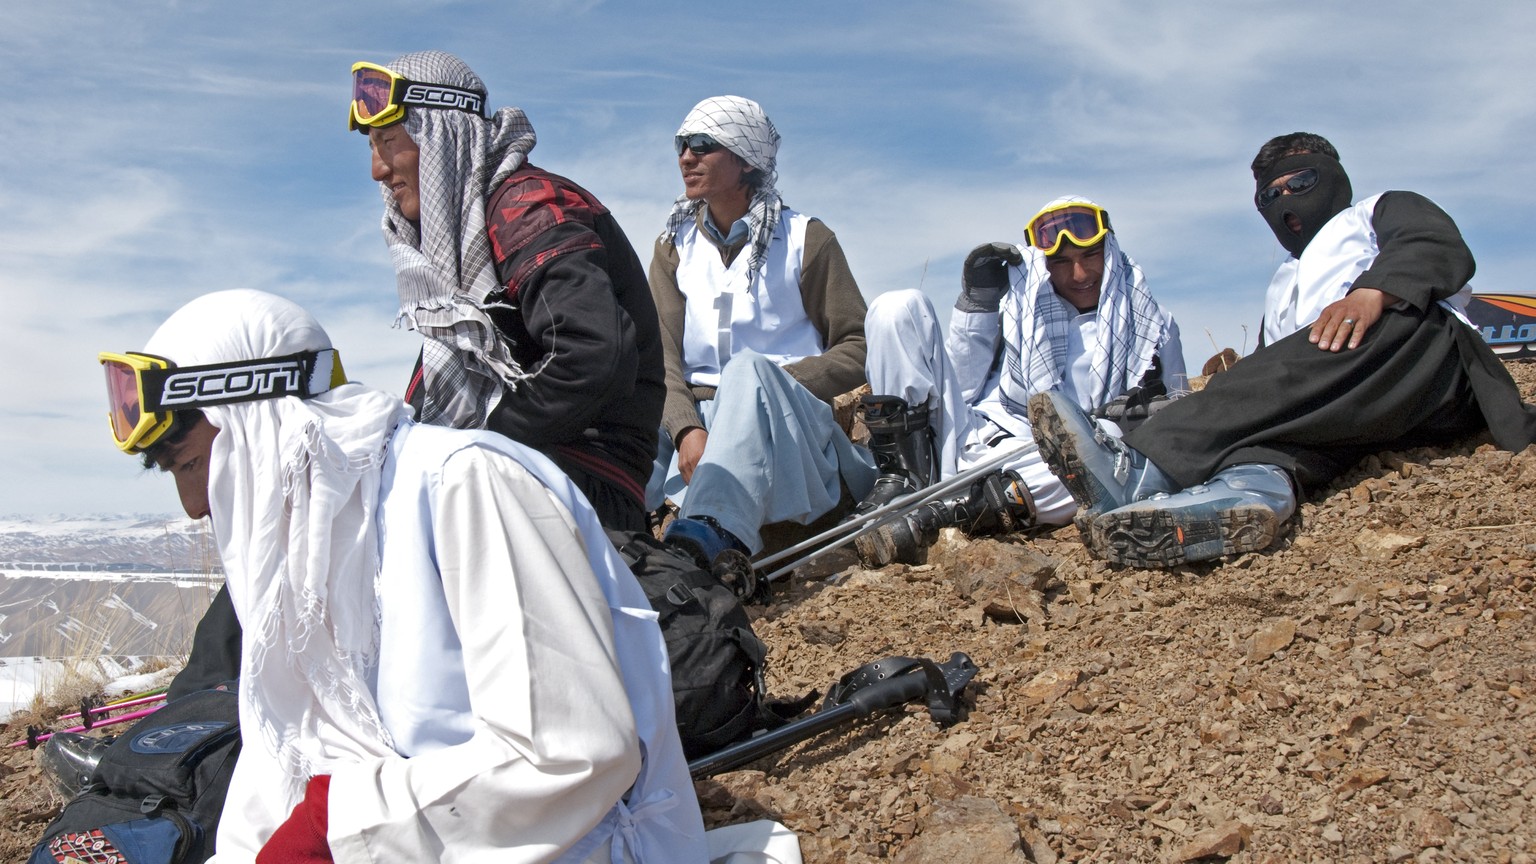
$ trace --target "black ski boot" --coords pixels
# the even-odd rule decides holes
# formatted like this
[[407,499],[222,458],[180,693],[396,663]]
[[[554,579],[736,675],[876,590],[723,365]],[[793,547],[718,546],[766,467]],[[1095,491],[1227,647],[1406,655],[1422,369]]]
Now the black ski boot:
[[874,455],[879,475],[872,490],[859,504],[853,515],[867,513],[900,497],[928,486],[935,479],[937,458],[933,432],[929,424],[929,410],[926,406],[911,407],[902,398],[894,396],[865,396],[861,399],[865,412],[865,423],[870,433],[869,448]]
[[53,786],[65,800],[72,798],[88,785],[97,765],[114,738],[88,735],[74,732],[61,731],[53,734],[44,745],[39,759],[44,767]]
[[937,500],[918,506],[904,515],[884,522],[871,531],[856,538],[855,544],[865,567],[877,567],[892,563],[915,564],[926,563],[929,549],[937,540],[942,527],[957,527],[970,537],[1006,533],[1031,527],[1035,521],[1035,510],[1031,494],[1015,471],[992,472],[974,481],[966,493],[954,498]]

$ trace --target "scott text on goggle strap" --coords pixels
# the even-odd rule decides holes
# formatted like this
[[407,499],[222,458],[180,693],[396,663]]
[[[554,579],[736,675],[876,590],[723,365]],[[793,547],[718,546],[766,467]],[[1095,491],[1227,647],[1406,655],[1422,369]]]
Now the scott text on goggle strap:
[[413,83],[406,88],[402,98],[402,103],[431,107],[440,107],[453,108],[483,114],[484,98],[475,93],[455,88],[440,87],[427,84]]
[[296,360],[260,363],[233,369],[171,372],[165,380],[160,401],[161,409],[211,400],[225,400],[256,396],[301,395],[306,392],[305,383],[306,373],[304,364]]

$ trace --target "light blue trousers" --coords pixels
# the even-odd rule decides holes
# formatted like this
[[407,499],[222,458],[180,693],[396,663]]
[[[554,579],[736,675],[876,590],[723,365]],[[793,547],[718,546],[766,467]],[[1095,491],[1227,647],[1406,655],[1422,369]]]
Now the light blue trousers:
[[871,452],[852,444],[834,420],[832,409],[776,364],[754,351],[734,355],[724,368],[715,399],[699,403],[700,423],[708,432],[707,445],[690,483],[685,485],[679,472],[674,444],[664,429],[659,436],[658,456],[647,491],[647,509],[656,509],[666,497],[679,505],[682,517],[710,516],[755,554],[763,550],[759,527],[772,522],[789,521],[808,524],[834,508],[840,497],[840,477],[857,501],[870,492],[877,474]]

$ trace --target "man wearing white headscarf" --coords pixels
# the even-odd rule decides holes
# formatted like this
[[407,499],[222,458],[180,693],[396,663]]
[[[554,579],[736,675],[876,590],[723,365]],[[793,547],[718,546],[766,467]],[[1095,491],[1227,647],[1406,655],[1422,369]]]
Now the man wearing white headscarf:
[[528,163],[537,136],[522,110],[509,106],[485,118],[486,85],[461,59],[441,51],[405,54],[384,66],[355,65],[351,126],[369,135],[373,178],[380,183],[385,204],[383,231],[397,276],[400,320],[425,336],[421,358],[406,395],[424,423],[496,431],[543,452],[573,478],[609,528],[634,531],[648,528],[643,504],[664,397],[661,339],[644,268],[614,217],[596,197],[571,181]]
[[881,466],[881,479],[860,508],[864,512],[984,462],[999,463],[952,497],[916,509],[882,529],[859,537],[856,544],[866,564],[921,563],[942,527],[957,526],[973,534],[1071,522],[1076,509],[1074,499],[1041,458],[1025,414],[1030,395],[1055,389],[1090,413],[1132,390],[1148,393],[1181,390],[1186,380],[1179,330],[1172,316],[1152,298],[1141,269],[1121,248],[1104,209],[1084,197],[1068,196],[1050,201],[1027,225],[1025,245],[983,244],[969,253],[962,271],[962,288],[944,337],[931,302],[915,288],[882,294],[871,304],[866,323],[872,396],[864,399],[872,447]]
[[[653,611],[579,491],[547,458],[498,434],[417,425],[395,396],[334,377],[319,392],[192,403],[176,414],[171,431],[141,447],[149,460],[174,476],[187,515],[212,521],[235,610],[244,625],[239,693],[244,744],[216,837],[219,862],[581,861],[702,862],[708,858],[700,814],[676,731],[666,652]],[[170,361],[176,374],[238,380],[229,365],[330,353],[331,341],[317,322],[291,301],[256,291],[224,291],[197,298],[172,315],[149,340],[144,353]]]
[[666,536],[708,567],[721,553],[755,554],[763,548],[759,527],[779,520],[809,523],[839,505],[844,485],[857,499],[874,481],[872,456],[852,443],[833,419],[831,400],[864,384],[864,303],[835,235],[822,223],[786,207],[775,185],[779,133],[757,102],[732,95],[704,99],[688,113],[674,138],[684,185],[653,251],[649,277],[664,336],[667,392],[660,446],[646,504],[655,509],[668,497],[681,507]]

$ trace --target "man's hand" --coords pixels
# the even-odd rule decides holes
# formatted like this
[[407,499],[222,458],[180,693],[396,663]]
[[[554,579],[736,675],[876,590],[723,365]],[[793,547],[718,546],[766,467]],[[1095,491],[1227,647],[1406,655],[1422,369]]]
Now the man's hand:
[[1001,299],[1009,288],[1007,265],[1021,265],[1023,258],[1017,247],[1011,244],[999,243],[988,243],[976,247],[968,255],[962,268],[962,293],[955,307],[961,312],[996,312],[1000,307]]
[[703,455],[707,441],[708,433],[703,427],[690,427],[680,437],[677,444],[678,462],[680,474],[685,483],[691,483],[691,477]]
[[1378,289],[1363,287],[1353,288],[1344,298],[1327,306],[1311,326],[1309,340],[1321,349],[1336,352],[1347,346],[1350,350],[1358,347],[1369,329],[1380,319],[1385,308],[1397,299]]

